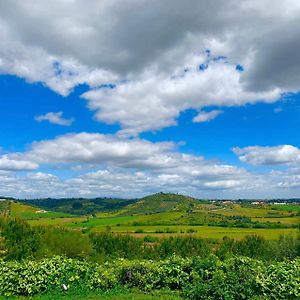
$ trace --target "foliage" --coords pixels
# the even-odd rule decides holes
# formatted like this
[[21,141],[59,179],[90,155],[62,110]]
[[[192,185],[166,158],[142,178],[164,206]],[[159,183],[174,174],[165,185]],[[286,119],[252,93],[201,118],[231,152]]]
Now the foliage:
[[287,261],[282,262],[278,262],[274,264],[269,265],[263,273],[258,273],[257,281],[260,286],[263,295],[270,299],[300,299],[300,260],[298,259],[292,263]]
[[78,198],[71,198],[57,199],[53,198],[41,199],[32,199],[21,202],[26,203],[44,209],[53,211],[80,215],[91,214],[101,211],[105,211],[116,210],[120,209],[136,201],[135,199],[130,200],[126,199],[108,198],[96,198],[92,199]]
[[186,287],[184,292],[186,297],[192,299],[238,299],[250,299],[256,295],[260,295],[260,286],[256,281],[256,277],[259,272],[261,272],[260,263],[254,260],[250,260],[249,258],[232,258],[220,264],[217,260],[213,265],[209,260],[205,263],[201,261],[199,262],[198,271],[200,275],[194,282]]
[[7,259],[15,259],[19,260],[33,255],[38,251],[40,243],[41,237],[41,231],[36,229],[29,226],[29,224],[20,219],[10,219],[6,220],[2,220],[1,225],[2,228],[1,233],[4,239],[5,248],[7,249]]
[[92,250],[91,243],[88,237],[77,231],[72,231],[57,227],[32,227],[27,223],[20,219],[15,219],[3,218],[0,223],[1,234],[4,239],[4,245],[7,253],[6,254],[5,259],[10,260],[21,260],[25,258],[38,258],[55,255],[64,255],[73,258],[88,257],[91,253]]
[[260,236],[250,235],[240,240],[236,240],[225,237],[222,242],[215,242],[211,240],[199,238],[193,234],[182,236],[177,235],[158,239],[154,237],[148,236],[144,238],[137,238],[127,234],[118,234],[112,233],[109,229],[103,233],[90,232],[86,229],[81,231],[75,230],[68,230],[62,227],[40,226],[31,226],[23,220],[6,217],[0,219],[0,246],[4,255],[6,260],[21,260],[25,258],[37,258],[50,257],[54,255],[63,255],[70,258],[76,258],[87,259],[95,261],[103,261],[117,258],[136,259],[151,259],[160,260],[175,255],[183,257],[190,257],[195,256],[206,257],[213,253],[223,260],[233,256],[246,256],[252,258],[267,260],[275,260],[294,259],[299,255],[300,245],[300,237],[287,236],[283,236],[276,240],[266,240]]
[[300,260],[277,262],[269,264],[253,259],[241,257],[235,257],[222,261],[213,255],[206,258],[196,257],[183,259],[175,255],[167,259],[158,261],[144,260],[127,260],[119,259],[108,263],[100,264],[61,257],[46,258],[40,261],[32,261],[28,260],[20,262],[12,261],[0,261],[0,291],[3,296],[22,295],[31,295],[54,291],[61,288],[64,283],[68,289],[81,288],[96,291],[103,291],[112,290],[118,287],[125,288],[135,288],[148,292],[153,290],[168,289],[181,291],[186,298],[191,299],[251,299],[255,297],[264,297],[268,299],[298,299],[300,295]]
[[114,235],[108,232],[107,233],[97,234],[92,233],[90,236],[94,251],[99,255],[106,257],[111,257],[115,258],[119,257],[132,259],[137,258],[142,250],[142,246],[143,242],[141,239],[137,239],[132,237],[128,235]]

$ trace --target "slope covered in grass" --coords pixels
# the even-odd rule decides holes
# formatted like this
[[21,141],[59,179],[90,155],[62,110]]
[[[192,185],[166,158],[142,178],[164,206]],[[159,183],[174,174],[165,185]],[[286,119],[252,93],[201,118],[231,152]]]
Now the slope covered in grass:
[[61,218],[73,216],[70,214],[59,212],[55,212],[46,210],[36,207],[26,204],[28,203],[23,203],[15,201],[11,201],[9,211],[10,209],[10,216],[25,219],[30,219],[51,218]]
[[196,209],[201,205],[201,201],[191,197],[177,194],[167,193],[159,193],[147,196],[128,206],[124,209],[124,213],[129,214],[137,214],[154,213],[172,211],[184,211]]
[[26,203],[36,206],[43,209],[58,212],[80,215],[85,215],[92,214],[96,213],[100,211],[111,211],[118,210],[130,204],[135,202],[136,200],[127,199],[107,198],[96,198],[92,199],[78,198],[64,198],[60,199],[50,198],[44,199],[34,199],[26,200]]

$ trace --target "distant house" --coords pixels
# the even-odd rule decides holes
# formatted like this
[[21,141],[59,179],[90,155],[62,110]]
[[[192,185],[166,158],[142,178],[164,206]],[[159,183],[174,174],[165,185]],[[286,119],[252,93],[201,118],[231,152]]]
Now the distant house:
[[47,211],[45,210],[38,210],[34,213],[47,213]]
[[233,201],[225,200],[227,201],[222,201],[222,204],[233,204]]

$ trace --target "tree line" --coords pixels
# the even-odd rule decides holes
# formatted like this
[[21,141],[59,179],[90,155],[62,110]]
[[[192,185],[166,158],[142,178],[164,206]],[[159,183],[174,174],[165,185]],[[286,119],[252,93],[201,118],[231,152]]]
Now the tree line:
[[172,255],[176,255],[182,257],[190,257],[195,256],[202,257],[206,257],[213,253],[221,259],[226,259],[235,256],[244,256],[257,259],[268,260],[277,260],[279,261],[287,259],[291,260],[300,255],[300,236],[282,236],[277,240],[267,240],[260,236],[255,235],[247,236],[240,240],[232,239],[228,237],[224,237],[222,241],[217,241],[194,237],[193,235],[179,236],[174,236],[166,238],[158,238],[151,236],[146,236],[143,238],[137,238],[127,234],[114,234],[109,232],[99,233],[87,233],[77,230],[70,230],[61,227],[45,226],[30,226],[26,221],[16,218],[4,217],[0,219],[0,230],[1,234],[0,247],[2,255],[6,260],[39,259],[56,255],[62,255],[71,258],[85,259],[99,261],[104,261],[117,258],[136,259],[153,259],[155,260],[164,259]]

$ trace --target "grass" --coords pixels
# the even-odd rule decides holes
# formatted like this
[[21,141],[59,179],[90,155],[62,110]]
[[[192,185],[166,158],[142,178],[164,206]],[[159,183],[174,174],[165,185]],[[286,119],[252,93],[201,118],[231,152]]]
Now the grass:
[[262,217],[279,216],[277,217],[283,216],[287,216],[290,214],[286,211],[279,210],[277,211],[273,210],[269,207],[268,206],[261,208],[257,208],[245,207],[238,204],[233,204],[222,209],[216,210],[215,209],[214,213],[223,215],[228,216],[243,216],[252,218],[253,217]]
[[300,212],[300,205],[292,204],[278,204],[276,205],[272,205],[272,208],[276,210],[282,210],[292,212]]
[[[257,234],[267,239],[276,239],[285,234],[296,234],[298,229],[264,229],[242,228],[223,227],[211,226],[200,226],[178,225],[154,225],[138,226],[130,225],[130,222],[143,219],[147,216],[136,216],[123,216],[108,218],[104,218],[100,219],[96,218],[91,219],[87,222],[81,222],[87,219],[85,217],[63,218],[49,219],[29,220],[30,225],[46,225],[63,226],[76,229],[79,228],[88,228],[92,231],[99,232],[103,232],[107,231],[109,226],[112,232],[117,233],[128,233],[138,237],[142,237],[146,235],[161,237],[176,235],[186,235],[190,229],[196,231],[193,235],[198,237],[212,239],[222,239],[225,235],[233,238],[240,239],[247,235]],[[152,218],[157,217],[157,215],[153,215]]]
[[[274,239],[278,239],[282,235],[297,234],[297,229],[263,229],[241,228],[229,228],[210,226],[179,226],[173,226],[127,226],[111,227],[111,231],[115,233],[128,233],[138,237],[142,237],[146,235],[161,237],[173,236],[178,234],[183,235],[189,235],[188,230],[192,230],[197,231],[191,235],[198,237],[212,239],[221,239],[225,236],[237,239],[241,239],[247,235],[259,235],[269,240]],[[99,227],[91,229],[92,231],[99,232],[103,232],[107,230],[106,227]]]
[[100,292],[86,290],[86,291],[79,290],[63,292],[61,291],[55,291],[51,293],[43,294],[38,295],[29,297],[14,297],[8,298],[0,296],[0,300],[15,299],[21,299],[25,300],[29,299],[36,300],[58,300],[62,299],[69,300],[86,300],[84,299],[93,300],[178,300],[182,299],[177,291],[175,292],[167,290],[152,291],[151,294],[145,294],[140,291],[136,290],[120,290],[116,289],[108,292]]
[[133,226],[138,223],[141,224],[154,225],[157,223],[161,223],[171,225],[177,220],[186,215],[184,212],[167,212],[163,213],[159,213],[146,215],[125,215],[127,216],[119,215],[120,216],[106,214],[106,215],[102,217],[90,218],[86,221],[88,219],[84,219],[80,222],[74,222],[65,225],[72,227],[91,227],[114,226],[120,225],[125,226]]
[[29,205],[18,202],[11,202],[10,209],[10,213],[12,217],[19,217],[25,219],[29,219],[50,218],[61,218],[73,216],[70,214],[63,213],[61,212],[56,212],[48,211],[42,212],[44,211],[40,209]]
[[229,215],[238,215],[251,216],[252,221],[267,222],[279,222],[283,224],[294,225],[299,224],[299,216],[290,217],[288,211],[280,211],[276,216],[270,217],[270,213],[275,211],[267,208],[249,208],[234,204],[232,208],[228,207],[218,210],[198,211],[191,213],[184,211],[173,211],[149,214],[123,215],[119,215],[115,212],[107,213],[99,213],[94,217],[88,217],[84,216],[80,217],[52,218],[44,218],[33,220],[28,220],[31,225],[55,225],[62,226],[74,229],[85,229],[96,232],[104,232],[108,230],[115,233],[128,233],[138,237],[142,237],[148,235],[163,237],[173,235],[184,235],[189,234],[189,231],[196,231],[192,234],[198,237],[212,239],[222,239],[225,235],[236,239],[240,239],[247,235],[257,234],[267,239],[276,239],[285,234],[293,234],[298,231],[296,229],[284,228],[273,229],[269,228],[260,229],[248,228],[222,227],[202,225],[197,225],[197,221],[201,223],[204,219],[206,221],[224,218],[223,213],[227,219]]
[[253,221],[264,222],[264,223],[266,222],[275,223],[279,222],[283,224],[294,225],[296,225],[300,223],[300,216],[296,217],[288,217],[274,218],[262,217],[258,218],[254,217],[252,219]]
[[[163,237],[173,235],[185,235],[194,231],[193,235],[198,237],[212,239],[222,239],[225,235],[236,239],[240,239],[247,235],[257,234],[267,239],[276,239],[285,234],[294,234],[298,230],[290,228],[265,228],[261,229],[228,227],[209,226],[213,221],[215,225],[219,221],[224,221],[233,222],[232,217],[237,216],[248,217],[254,222],[265,222],[285,224],[289,226],[300,224],[300,217],[296,215],[299,205],[266,205],[262,207],[251,207],[238,204],[222,205],[209,204],[203,203],[197,206],[194,206],[192,211],[184,209],[180,211],[169,211],[153,213],[126,214],[127,208],[123,208],[119,211],[103,212],[98,212],[94,217],[90,216],[73,216],[65,213],[55,212],[37,213],[38,208],[18,202],[11,202],[11,214],[28,220],[31,225],[46,225],[61,226],[79,230],[84,229],[88,231],[101,232],[109,230],[115,233],[128,233],[138,237],[142,237],[148,235]],[[152,206],[155,202],[162,205],[162,198],[166,198],[167,206],[172,205],[177,195],[157,194],[153,196],[144,198],[143,202],[139,201],[128,206],[130,211],[138,205],[139,210],[146,202],[146,209],[150,207],[149,198]],[[179,199],[186,203],[193,203],[197,200],[187,198]]]
[[3,212],[8,211],[10,206],[10,201],[4,200],[0,200],[0,213]]
[[151,213],[156,212],[162,212],[178,210],[187,210],[193,207],[199,207],[201,203],[200,201],[194,198],[187,196],[177,194],[167,193],[159,193],[150,195],[140,199],[136,202],[124,208],[125,213],[130,214]]
[[74,223],[79,222],[79,223],[87,219],[84,215],[83,217],[73,217],[55,218],[48,218],[34,219],[30,219],[26,221],[31,225],[36,226],[42,225],[45,226],[62,226],[69,227],[70,224]]

